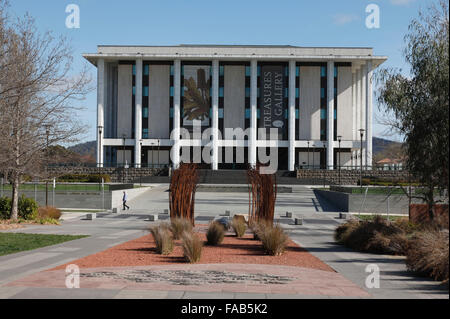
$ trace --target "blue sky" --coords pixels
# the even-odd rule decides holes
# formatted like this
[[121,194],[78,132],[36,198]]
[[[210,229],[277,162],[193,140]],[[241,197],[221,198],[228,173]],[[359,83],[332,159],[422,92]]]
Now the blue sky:
[[[10,8],[13,14],[22,15],[27,12],[35,18],[40,31],[50,30],[56,35],[66,35],[71,39],[75,56],[74,70],[79,69],[84,62],[81,53],[95,53],[98,44],[134,45],[221,44],[269,44],[307,46],[354,46],[373,47],[375,55],[386,55],[390,59],[382,66],[406,69],[401,53],[404,42],[403,38],[408,29],[409,22],[418,15],[419,8],[424,9],[437,0],[347,0],[343,1],[327,0],[280,0],[276,1],[256,0],[208,0],[177,0],[165,1],[143,0],[114,1],[108,0],[41,0],[37,1],[23,0],[12,0]],[[83,103],[86,110],[80,113],[80,120],[89,127],[87,134],[83,137],[83,141],[94,140],[96,128],[96,92],[92,92]],[[366,6],[373,3],[380,7],[380,29],[369,29],[365,27]],[[80,29],[66,29],[65,22],[67,15],[65,9],[68,4],[77,4],[80,9]],[[374,98],[374,136],[397,140],[399,136],[383,135],[385,128],[377,122],[378,106]],[[96,78],[96,68],[90,67],[94,81]]]

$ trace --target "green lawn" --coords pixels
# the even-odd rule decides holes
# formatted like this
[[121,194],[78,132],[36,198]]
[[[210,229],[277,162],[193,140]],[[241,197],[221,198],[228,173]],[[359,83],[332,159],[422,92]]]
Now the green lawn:
[[[56,184],[55,191],[101,191],[101,184],[92,184],[88,185],[78,184]],[[35,191],[35,184],[23,184],[19,186],[19,190],[24,191]],[[46,185],[44,184],[36,184],[36,191],[46,191]],[[11,191],[12,189],[11,185],[5,184],[3,187],[4,191]],[[52,183],[49,183],[48,189],[51,193],[53,187]],[[109,185],[104,184],[105,191],[109,191]]]
[[38,248],[59,244],[64,242],[78,239],[87,237],[89,236],[83,235],[79,235],[75,236],[71,235],[58,235],[36,234],[10,233],[0,233],[0,256],[16,253],[18,252],[32,250]]
[[[376,215],[355,215],[355,216],[364,221],[372,221]],[[408,218],[408,216],[389,216],[389,220],[391,221],[395,221],[402,218]],[[385,215],[381,216],[385,219],[387,219],[387,216],[383,216]]]

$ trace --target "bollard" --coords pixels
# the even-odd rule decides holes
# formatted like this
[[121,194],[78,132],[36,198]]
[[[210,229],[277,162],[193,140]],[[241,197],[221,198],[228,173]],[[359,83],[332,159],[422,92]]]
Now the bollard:
[[149,221],[153,222],[158,220],[158,215],[149,215],[147,221]]
[[303,225],[303,218],[301,217],[299,218],[295,218],[295,225]]
[[292,218],[292,212],[286,212],[286,216],[284,217],[291,218]]
[[227,212],[226,210],[224,216],[226,216],[230,217],[231,216],[231,212],[227,210]]
[[164,209],[164,214],[168,215],[169,214],[169,210],[168,209]]

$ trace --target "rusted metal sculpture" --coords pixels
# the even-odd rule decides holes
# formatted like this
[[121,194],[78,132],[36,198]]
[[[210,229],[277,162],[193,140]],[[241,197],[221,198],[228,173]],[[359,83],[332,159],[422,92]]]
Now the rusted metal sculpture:
[[184,164],[186,163],[180,165],[180,167],[172,172],[171,181],[169,192],[169,198],[170,218],[185,218],[191,221],[192,225],[194,225],[194,213],[195,197],[198,181],[198,174],[196,164]]
[[263,221],[272,225],[273,223],[275,205],[277,193],[277,189],[276,174],[261,174],[259,165],[255,168],[249,167],[247,171],[247,175],[249,186],[249,222],[256,223]]

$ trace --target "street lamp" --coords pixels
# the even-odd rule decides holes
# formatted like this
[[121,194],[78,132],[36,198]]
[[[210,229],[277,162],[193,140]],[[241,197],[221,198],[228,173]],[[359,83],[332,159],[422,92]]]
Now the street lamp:
[[48,205],[48,170],[49,152],[49,142],[50,126],[49,124],[45,124],[44,126],[46,130],[46,176],[47,174],[46,183],[46,200],[45,202],[47,207]]
[[325,160],[324,165],[325,169],[327,169],[326,153],[327,143],[328,142],[323,142],[323,152]]
[[[101,158],[101,154],[103,150],[102,149],[102,140],[103,126],[98,126],[99,139],[99,143],[100,149],[98,150],[100,157],[99,155],[99,159]],[[100,167],[102,167],[100,166],[104,163],[97,163],[99,168]]]
[[124,166],[122,177],[122,181],[124,184],[125,174],[125,150],[126,136],[124,133],[122,137],[123,143],[123,156],[122,154],[123,168]]
[[[140,163],[141,163],[140,167],[142,168],[142,159],[144,155],[142,151],[143,140],[141,138],[140,140],[140,145],[141,159]],[[141,188],[142,186],[142,172],[139,173],[140,183]]]
[[339,180],[339,185],[341,185],[341,146],[342,136],[337,136],[338,142],[339,142],[338,155],[339,153],[338,158],[338,164]]
[[158,138],[158,157],[157,168],[159,168],[160,162],[160,141]]
[[363,151],[363,138],[365,130],[363,129],[359,129],[360,135],[360,169],[360,189],[362,194],[362,174],[363,164],[362,160],[363,156],[362,157]]
[[307,151],[308,161],[307,159],[308,165],[308,169],[310,169],[309,153],[310,142],[309,140],[307,143],[308,147]]

